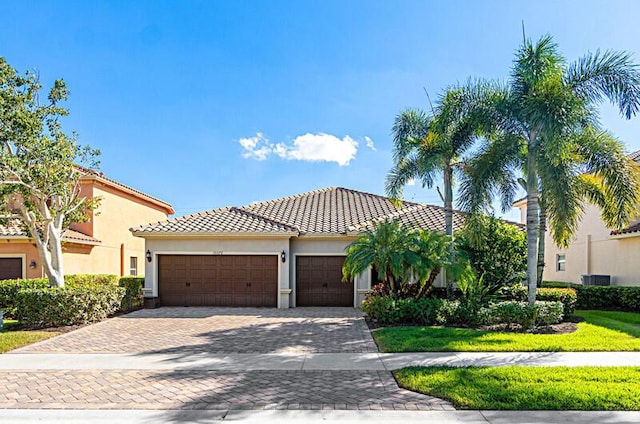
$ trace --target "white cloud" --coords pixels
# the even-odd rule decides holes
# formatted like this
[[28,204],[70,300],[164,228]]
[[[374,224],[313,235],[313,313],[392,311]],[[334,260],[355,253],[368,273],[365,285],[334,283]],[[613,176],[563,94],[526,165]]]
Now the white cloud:
[[370,137],[366,136],[365,135],[364,139],[367,147],[373,151],[377,151],[377,150],[373,141]]
[[409,179],[406,183],[407,186],[414,186],[416,183],[415,179],[411,178],[412,179]]
[[243,149],[242,157],[263,160],[272,154],[284,159],[290,160],[335,162],[340,166],[346,166],[355,157],[359,143],[349,136],[345,136],[341,139],[333,135],[323,133],[313,134],[309,133],[298,136],[290,144],[284,143],[272,143],[261,133],[257,133],[256,136],[238,140]]

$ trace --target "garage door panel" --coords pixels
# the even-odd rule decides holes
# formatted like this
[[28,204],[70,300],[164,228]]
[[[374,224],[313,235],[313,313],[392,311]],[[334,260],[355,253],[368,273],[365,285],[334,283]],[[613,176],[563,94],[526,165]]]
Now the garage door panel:
[[344,256],[296,256],[296,306],[353,306],[353,283],[348,283],[342,282],[342,268],[345,258]]
[[237,255],[159,255],[159,272],[158,282],[161,305],[206,306],[277,306],[278,280],[278,257],[274,255],[247,256]]
[[22,274],[23,267],[22,258],[0,258],[0,280],[11,279],[19,279],[23,277]]

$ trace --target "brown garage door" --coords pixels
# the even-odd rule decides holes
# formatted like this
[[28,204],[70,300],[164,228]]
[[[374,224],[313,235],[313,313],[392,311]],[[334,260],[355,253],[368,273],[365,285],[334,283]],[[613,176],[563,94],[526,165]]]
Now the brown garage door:
[[159,255],[158,260],[158,279],[160,303],[166,306],[264,306],[277,307],[278,269],[278,257],[274,255],[224,255],[220,256],[206,255]]
[[296,306],[353,306],[354,303],[353,298],[354,294],[353,283],[342,282],[342,267],[344,263],[345,257],[341,256],[296,256]]
[[22,258],[0,258],[0,280],[11,279],[18,279],[22,278]]

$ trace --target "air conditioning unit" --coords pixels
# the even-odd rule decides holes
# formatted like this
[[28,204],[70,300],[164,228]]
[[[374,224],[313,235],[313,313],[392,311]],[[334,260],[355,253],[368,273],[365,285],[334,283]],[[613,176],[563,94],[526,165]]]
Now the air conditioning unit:
[[609,286],[611,283],[611,275],[582,275],[582,284],[586,286]]

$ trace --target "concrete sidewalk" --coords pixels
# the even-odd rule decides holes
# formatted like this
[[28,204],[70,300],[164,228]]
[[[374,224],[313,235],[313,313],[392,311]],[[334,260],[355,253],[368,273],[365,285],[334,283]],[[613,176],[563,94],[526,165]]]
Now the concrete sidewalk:
[[186,424],[228,422],[237,422],[262,424],[273,423],[294,423],[303,422],[310,424],[331,422],[340,423],[352,423],[385,424],[390,423],[415,424],[428,422],[446,424],[573,424],[637,424],[640,420],[640,412],[525,411],[284,411],[278,410],[256,411],[185,411],[165,410],[161,411],[133,410],[112,410],[108,411],[86,410],[0,410],[0,422],[22,424],[38,422],[53,423],[83,424],[89,422],[97,424],[146,424],[179,423]]
[[298,354],[210,354],[206,353],[184,354],[33,354],[16,353],[0,355],[0,370],[188,370],[237,372],[242,371],[390,371],[410,366],[510,366],[640,366],[640,352],[496,352],[492,353],[472,352],[426,352],[422,353],[332,353]]

